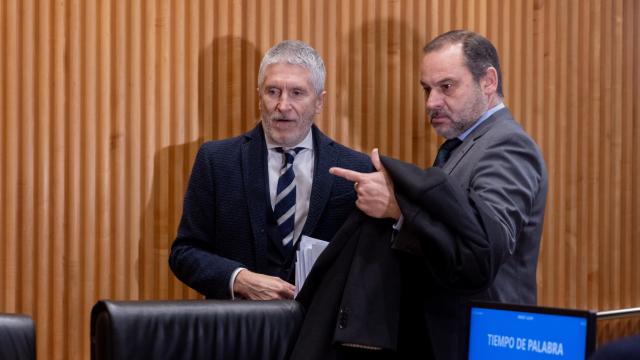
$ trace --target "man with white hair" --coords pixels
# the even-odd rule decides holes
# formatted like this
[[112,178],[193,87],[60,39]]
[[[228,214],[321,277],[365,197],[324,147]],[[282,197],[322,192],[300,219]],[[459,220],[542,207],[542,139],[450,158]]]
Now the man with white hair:
[[258,89],[261,120],[254,129],[237,137],[203,144],[196,157],[184,202],[183,214],[169,260],[170,267],[179,279],[208,298],[293,299],[294,289],[292,284],[295,249],[301,234],[329,241],[355,206],[356,195],[352,183],[329,174],[329,168],[337,166],[361,172],[373,171],[369,157],[337,143],[322,133],[314,124],[314,118],[322,109],[325,94],[324,83],[326,75],[323,61],[317,52],[304,42],[287,40],[280,43],[268,50],[261,62],[258,77]]

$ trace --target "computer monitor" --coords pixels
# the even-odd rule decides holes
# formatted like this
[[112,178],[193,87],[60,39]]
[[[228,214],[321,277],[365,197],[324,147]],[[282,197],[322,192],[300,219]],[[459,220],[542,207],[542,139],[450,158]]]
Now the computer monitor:
[[494,360],[509,359],[543,359],[584,360],[595,350],[596,320],[595,313],[590,311],[484,302],[470,302],[469,310],[468,360],[479,360],[490,359]]

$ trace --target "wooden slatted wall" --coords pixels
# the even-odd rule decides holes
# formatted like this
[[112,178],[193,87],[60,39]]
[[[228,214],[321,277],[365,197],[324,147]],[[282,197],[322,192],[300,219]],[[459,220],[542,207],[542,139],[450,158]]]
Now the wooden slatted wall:
[[[164,1],[0,0],[0,312],[21,312],[33,316],[37,324],[38,354],[41,359],[88,359],[89,347],[89,310],[98,299],[184,299],[198,296],[175,280],[167,267],[167,257],[181,211],[181,202],[194,154],[201,141],[236,135],[252,127],[257,119],[256,73],[262,53],[277,41],[290,37],[307,41],[323,55],[328,69],[328,100],[318,123],[323,130],[341,142],[366,152],[377,145],[382,152],[424,166],[430,163],[439,141],[425,119],[417,72],[421,48],[428,39],[446,30],[463,27],[483,33],[496,44],[503,61],[506,103],[542,147],[549,166],[550,190],[539,273],[540,304],[601,310],[640,305],[640,144],[640,2],[631,0],[406,0],[348,1],[276,0]],[[640,332],[637,322],[626,330]]]

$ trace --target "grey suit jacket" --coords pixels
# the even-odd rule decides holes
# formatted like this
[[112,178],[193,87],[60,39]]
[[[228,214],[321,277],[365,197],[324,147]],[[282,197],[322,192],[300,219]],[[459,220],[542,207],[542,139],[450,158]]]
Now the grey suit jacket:
[[[443,168],[415,169],[404,169],[402,174],[393,178],[397,198],[405,220],[393,243],[393,248],[406,255],[401,261],[403,276],[403,293],[410,294],[403,299],[403,309],[420,309],[401,315],[399,348],[425,351],[425,340],[429,339],[427,352],[435,358],[457,359],[464,357],[466,326],[466,301],[476,299],[525,304],[536,304],[536,272],[547,192],[547,174],[543,158],[536,144],[515,121],[508,109],[502,109],[494,114],[471,133],[453,153]],[[391,171],[394,162],[389,161],[384,164]],[[443,181],[433,181],[439,176]]]
[[[455,265],[467,259],[455,259],[456,254],[420,254],[440,263],[446,261],[453,266],[447,268],[448,273],[435,272],[436,281],[446,289],[474,294],[480,298],[504,302],[532,304],[536,303],[536,269],[542,229],[547,190],[547,172],[541,152],[534,142],[514,120],[509,110],[505,108],[495,113],[470,134],[460,146],[456,148],[443,168],[452,182],[469,194],[468,201],[475,203],[475,207],[485,209],[497,225],[490,229],[485,226],[486,240],[491,244],[493,257],[492,264],[497,274],[489,274],[482,283],[455,283],[463,274],[452,275],[457,271]],[[415,217],[415,209],[421,205],[412,204],[411,200],[404,200],[405,222],[395,244],[396,249],[415,249],[418,242],[428,241],[432,234],[421,232],[423,218]],[[447,231],[455,238],[460,232],[455,226],[448,226]],[[424,212],[437,216],[437,209],[429,209],[427,204],[422,204]],[[442,256],[452,257],[445,260]],[[457,206],[453,201],[450,206]]]
[[506,251],[495,279],[483,297],[493,300],[503,302],[536,304],[536,270],[542,232],[547,190],[547,172],[543,157],[538,147],[534,142],[514,120],[509,110],[505,108],[499,111],[472,133],[444,166],[444,170],[461,183],[463,188],[472,190],[493,212],[501,227],[501,238],[506,240]]

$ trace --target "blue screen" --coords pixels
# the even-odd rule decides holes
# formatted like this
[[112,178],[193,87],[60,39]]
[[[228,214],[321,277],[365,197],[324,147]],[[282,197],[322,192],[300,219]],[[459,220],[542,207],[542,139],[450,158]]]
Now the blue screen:
[[473,307],[471,311],[469,345],[469,360],[506,359],[585,359],[585,355],[587,332],[587,319],[575,316],[558,315]]

